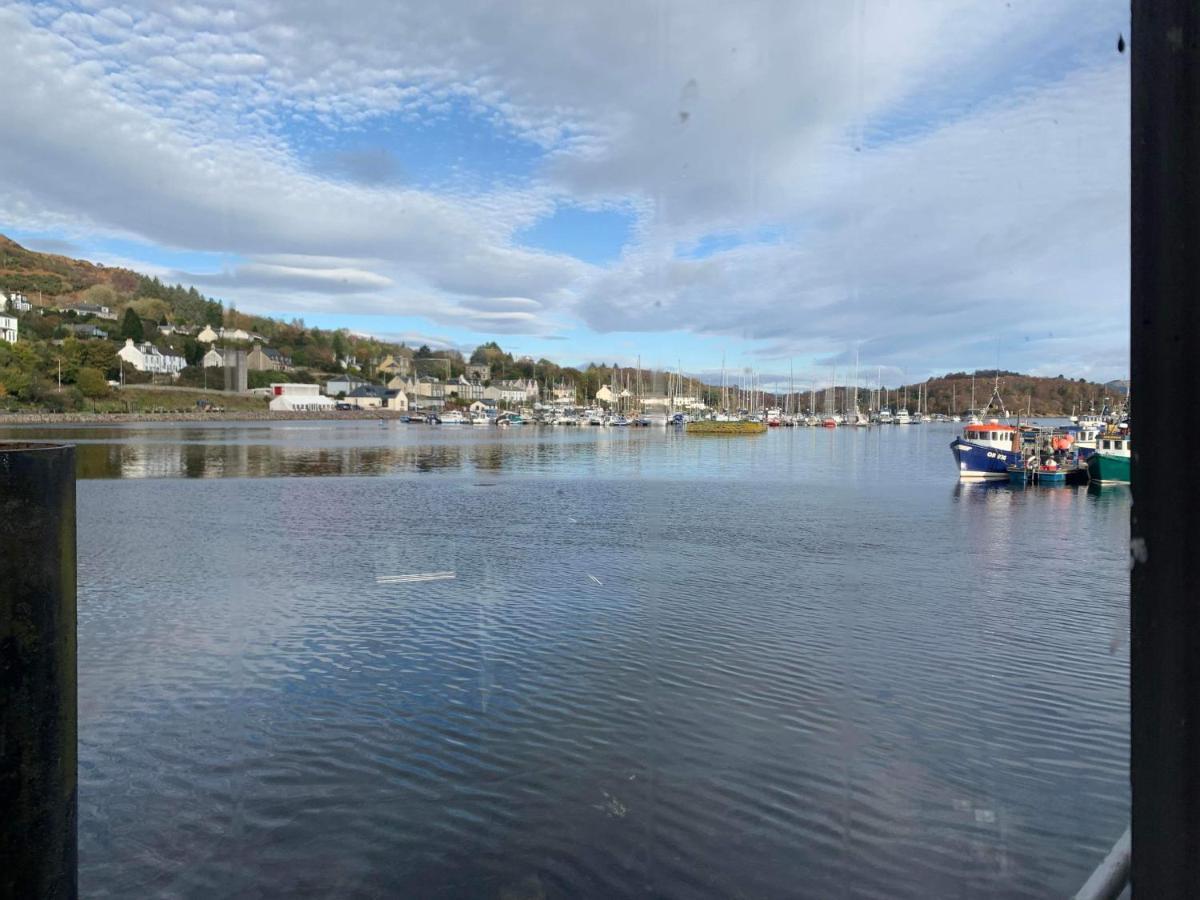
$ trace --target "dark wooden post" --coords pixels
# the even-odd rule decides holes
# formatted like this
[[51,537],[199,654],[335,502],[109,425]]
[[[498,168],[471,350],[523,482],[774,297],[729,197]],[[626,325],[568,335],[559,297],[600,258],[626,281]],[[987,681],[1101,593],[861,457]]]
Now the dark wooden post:
[[76,573],[75,459],[74,446],[0,443],[0,898],[73,898],[77,896],[77,838]]
[[1200,585],[1196,577],[1200,553],[1200,513],[1193,458],[1200,441],[1200,419],[1189,412],[1200,391],[1200,53],[1200,4],[1186,0],[1133,0],[1132,42],[1131,327],[1133,402],[1131,632],[1131,673],[1132,885],[1136,896],[1148,898],[1200,898]]

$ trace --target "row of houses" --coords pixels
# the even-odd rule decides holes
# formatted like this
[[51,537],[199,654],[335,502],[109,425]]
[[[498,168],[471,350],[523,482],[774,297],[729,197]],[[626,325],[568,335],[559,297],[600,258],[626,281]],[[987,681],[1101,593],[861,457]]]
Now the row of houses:
[[247,371],[265,371],[288,372],[293,368],[292,360],[275,349],[255,344],[249,352],[211,347],[202,358],[201,365],[206,368],[223,367],[231,364],[230,360],[238,353],[245,353]]
[[163,351],[147,340],[136,344],[132,338],[127,338],[124,345],[117,352],[117,356],[138,371],[151,374],[176,376],[186,365],[185,357]]

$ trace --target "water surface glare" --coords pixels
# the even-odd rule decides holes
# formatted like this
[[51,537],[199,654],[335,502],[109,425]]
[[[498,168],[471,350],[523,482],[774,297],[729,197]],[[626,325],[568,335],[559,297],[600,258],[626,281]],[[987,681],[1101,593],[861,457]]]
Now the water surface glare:
[[80,891],[87,897],[339,896],[1044,897],[1074,892],[1128,823],[1127,493],[1124,489],[959,487],[948,447],[954,426],[783,430],[752,438],[697,438],[660,430],[437,428],[370,422],[0,428],[0,438],[73,440],[79,444]]

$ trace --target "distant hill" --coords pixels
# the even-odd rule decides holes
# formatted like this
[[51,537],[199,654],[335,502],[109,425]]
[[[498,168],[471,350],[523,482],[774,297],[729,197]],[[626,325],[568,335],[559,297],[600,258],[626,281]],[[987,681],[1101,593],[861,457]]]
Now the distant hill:
[[[28,249],[0,234],[0,289],[23,292],[33,304],[45,307],[72,306],[83,300],[109,306],[120,312],[131,306],[142,318],[185,326],[220,325],[242,327],[262,335],[299,367],[340,372],[339,361],[349,355],[358,360],[348,368],[374,376],[366,362],[391,354],[414,355],[410,347],[340,330],[334,331],[306,327],[301,319],[290,322],[239,313],[189,287],[168,284],[133,271]],[[1010,411],[1030,409],[1035,416],[1067,415],[1103,405],[1106,397],[1123,398],[1128,391],[1128,381],[1114,381],[1104,385],[1062,377],[1044,378],[1001,371],[1001,393]],[[644,384],[651,394],[666,384],[667,373],[643,370],[639,378],[634,369],[611,366],[561,367],[548,360],[515,359],[492,341],[476,349],[476,362],[489,362],[500,377],[536,377],[546,385],[564,381],[581,384],[581,396],[592,397],[601,384]],[[971,373],[956,372],[924,382],[927,392],[926,413],[964,413],[971,405]],[[49,339],[60,322],[58,314],[31,317],[22,330],[28,336]],[[449,374],[456,375],[465,369],[465,359],[456,351],[432,351],[422,347],[417,357],[449,359]],[[975,372],[975,404],[982,407],[991,395],[994,369]],[[908,385],[907,406],[914,412],[917,407],[918,385]],[[183,352],[184,339],[159,337],[155,340]],[[904,401],[902,389],[889,392],[888,403],[895,408]],[[717,402],[720,390],[710,385],[706,390],[709,402]],[[823,391],[817,393],[815,408],[824,410]],[[865,406],[870,392],[861,390],[859,403]],[[801,395],[801,408],[809,408],[808,393]],[[838,387],[839,408],[846,389]]]
[[93,286],[106,285],[118,293],[131,294],[135,292],[143,276],[124,268],[112,268],[82,260],[30,250],[0,234],[0,288],[24,293],[34,302],[61,298],[65,295],[78,294]]
[[[1000,396],[1008,412],[1047,417],[1067,416],[1094,408],[1099,412],[1107,401],[1119,403],[1124,397],[1103,384],[1062,377],[1041,377],[1003,371],[999,377]],[[956,372],[917,383],[886,388],[886,395],[880,402],[894,409],[905,407],[911,412],[918,411],[918,397],[922,397],[922,412],[967,415],[973,407],[980,410],[989,403],[996,377],[996,370],[979,370],[974,373]],[[819,388],[813,403],[807,391],[800,395],[800,410],[813,408],[819,413],[824,412],[825,391]],[[860,388],[859,405],[863,410],[874,401],[874,389]],[[836,407],[841,410],[850,389],[839,385],[836,389]],[[783,403],[782,396],[772,401]],[[971,392],[974,374],[974,398]]]

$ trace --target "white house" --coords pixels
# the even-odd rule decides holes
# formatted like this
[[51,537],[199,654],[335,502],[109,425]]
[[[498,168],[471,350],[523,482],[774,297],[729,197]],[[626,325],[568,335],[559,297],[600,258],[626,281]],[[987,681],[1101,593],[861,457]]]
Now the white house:
[[210,344],[216,342],[219,336],[218,332],[213,329],[211,325],[206,324],[202,330],[197,334],[197,341]]
[[222,367],[226,364],[222,351],[216,348],[210,348],[205,354],[202,359],[202,364],[204,368],[217,367]]
[[389,395],[402,394],[404,392],[395,392],[377,384],[364,383],[347,393],[342,402],[349,404],[359,409],[374,409],[388,406]]
[[10,343],[15,343],[18,338],[18,319],[13,316],[0,313],[0,340]]
[[219,329],[219,335],[223,340],[244,341],[250,341],[256,337],[251,333],[239,328],[233,328],[231,329],[223,327]]
[[185,357],[163,352],[149,342],[145,342],[135,345],[133,338],[127,338],[125,345],[116,353],[120,358],[134,367],[137,371],[155,374],[165,374],[175,377],[186,365]]
[[526,390],[522,387],[516,387],[503,383],[494,383],[483,390],[483,399],[506,404],[521,404],[526,402]]
[[333,409],[336,405],[334,400],[321,394],[320,385],[299,383],[283,384],[276,383],[270,386],[272,398],[268,406],[271,412],[310,411],[327,411]]
[[23,294],[19,292],[11,292],[6,294],[8,308],[15,312],[23,312],[30,311],[33,307]]
[[92,315],[98,318],[115,321],[117,318],[117,313],[107,306],[97,304],[85,303],[80,303],[74,307],[78,315]]
[[609,385],[605,384],[598,389],[595,395],[595,399],[600,402],[607,403],[612,403],[616,397],[616,395]]
[[493,383],[483,390],[482,399],[490,399],[501,403],[520,404],[536,401],[539,395],[538,384],[533,380],[519,380],[494,381]]

